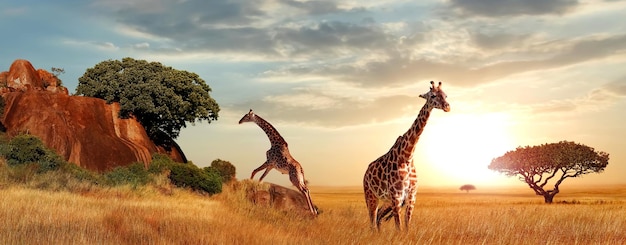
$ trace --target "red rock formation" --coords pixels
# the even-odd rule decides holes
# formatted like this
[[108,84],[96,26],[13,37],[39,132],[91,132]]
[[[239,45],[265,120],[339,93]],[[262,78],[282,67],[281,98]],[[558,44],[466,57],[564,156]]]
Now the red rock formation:
[[56,86],[56,78],[49,73],[43,70],[36,71],[28,61],[16,60],[8,72],[0,73],[0,86],[4,80],[7,87],[0,91],[5,101],[5,106],[2,121],[6,129],[6,133],[11,137],[21,133],[28,133],[36,136],[67,160],[85,168],[98,171],[108,170],[118,166],[123,166],[136,162],[150,163],[152,153],[157,152],[169,154],[172,159],[179,162],[186,162],[184,155],[177,146],[169,151],[155,145],[149,138],[142,125],[135,119],[122,119],[118,117],[119,107],[118,103],[108,104],[102,99],[78,96],[69,96],[66,89]]

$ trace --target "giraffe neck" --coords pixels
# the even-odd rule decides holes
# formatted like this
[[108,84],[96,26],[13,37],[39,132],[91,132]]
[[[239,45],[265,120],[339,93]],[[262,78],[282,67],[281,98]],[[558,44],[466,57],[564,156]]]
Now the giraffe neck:
[[406,159],[410,159],[414,151],[416,145],[419,139],[430,116],[431,112],[433,108],[429,103],[426,103],[421,109],[417,117],[410,128],[402,137],[404,144],[401,144],[402,149],[399,150]]
[[274,127],[268,122],[262,118],[257,115],[255,115],[255,117],[254,122],[265,132],[269,139],[271,144],[274,145],[285,145],[287,144],[285,140],[284,139]]

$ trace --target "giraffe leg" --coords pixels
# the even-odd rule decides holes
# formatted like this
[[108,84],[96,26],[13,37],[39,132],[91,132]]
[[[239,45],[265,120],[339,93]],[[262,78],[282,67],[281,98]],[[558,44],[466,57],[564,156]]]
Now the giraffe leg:
[[308,188],[305,185],[300,191],[302,192],[305,197],[307,201],[308,206],[311,213],[315,216],[319,215],[318,214],[317,210],[314,205],[311,199],[310,193]]
[[399,230],[401,230],[400,209],[401,211],[402,204],[401,195],[398,195],[398,197],[394,197],[392,200],[391,206],[392,210],[392,215],[393,215],[396,227]]
[[405,227],[408,233],[408,231],[409,226],[411,219],[413,210],[416,199],[415,200],[416,196],[417,189],[415,183],[412,188],[409,191],[407,199],[408,199],[406,204],[405,213]]
[[261,176],[259,180],[259,181],[263,181],[261,180],[266,177],[266,176],[269,172],[271,169],[272,168],[267,168]]
[[365,199],[368,210],[370,220],[371,228],[374,230],[380,230],[380,223],[377,219],[378,205],[378,199],[374,194],[372,190],[371,190],[366,186],[365,188],[364,186],[364,191]]
[[309,210],[314,216],[317,216],[317,211],[312,201],[310,196],[310,192],[304,181],[304,178],[303,173],[298,174],[296,171],[290,171],[289,178],[290,176],[290,180],[295,187],[303,194],[306,199]]
[[[269,161],[267,161],[264,163],[259,167],[254,170],[253,171],[251,175],[250,179],[253,179],[256,173],[262,170],[267,168],[269,164]],[[261,179],[266,175],[269,169],[267,169],[262,176]]]
[[393,207],[389,204],[387,204],[382,207],[381,206],[379,213],[378,211],[377,219],[378,223],[379,223],[383,221],[387,221],[393,217],[391,214],[392,208]]

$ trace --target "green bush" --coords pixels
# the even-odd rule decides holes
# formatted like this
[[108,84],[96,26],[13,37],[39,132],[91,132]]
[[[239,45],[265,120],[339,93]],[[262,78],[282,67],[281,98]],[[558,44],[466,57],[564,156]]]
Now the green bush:
[[110,171],[105,173],[104,176],[107,184],[114,186],[119,185],[129,184],[135,187],[146,184],[152,179],[142,163],[134,163],[127,166],[121,167],[117,167]]
[[169,179],[175,186],[183,188],[189,188],[195,191],[205,192],[209,194],[214,194],[222,192],[222,182],[218,173],[214,172],[209,173],[199,168],[190,161],[187,163],[177,163],[167,156],[162,154],[154,154],[148,172],[154,174],[161,173],[165,171],[169,171]]
[[79,181],[83,181],[88,182],[94,184],[99,184],[103,182],[102,179],[102,175],[101,175],[97,173],[81,167],[73,163],[71,163],[65,162],[60,168],[59,170],[63,172],[67,173],[73,178],[74,178]]
[[41,173],[58,169],[63,164],[64,160],[55,152],[44,145],[43,142],[33,135],[25,134],[17,135],[7,143],[0,145],[0,152],[5,158],[9,166],[21,165],[31,163],[37,163],[38,167],[37,172]]
[[227,183],[231,181],[231,180],[235,180],[236,170],[235,166],[231,163],[227,161],[220,159],[216,159],[211,162],[211,164],[209,167],[205,167],[204,170],[208,173],[215,173],[219,175],[224,183]]
[[150,165],[149,164],[148,172],[152,174],[159,174],[166,170],[169,170],[171,165],[175,163],[171,158],[166,155],[158,153],[156,153],[152,155],[152,161]]

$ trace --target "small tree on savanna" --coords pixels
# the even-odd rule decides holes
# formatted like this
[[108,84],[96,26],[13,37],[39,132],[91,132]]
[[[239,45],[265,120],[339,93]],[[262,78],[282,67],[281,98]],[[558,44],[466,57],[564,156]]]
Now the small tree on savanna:
[[[577,177],[590,173],[601,173],[608,166],[609,154],[601,151],[597,151],[591,147],[573,142],[562,141],[557,143],[544,144],[537,146],[518,147],[516,150],[507,152],[502,156],[493,159],[488,168],[505,174],[508,176],[519,176],[520,180],[528,184],[531,189],[533,189],[536,194],[544,197],[545,203],[552,203],[555,195],[559,193],[559,186],[566,178]],[[549,180],[554,180],[554,188],[550,190],[546,190]]]
[[468,184],[464,184],[466,185],[462,185],[459,189],[462,191],[466,191],[467,194],[470,190],[476,190],[476,187],[474,185]]
[[157,144],[167,146],[173,145],[172,140],[179,136],[180,129],[186,127],[186,124],[205,120],[209,122],[218,118],[219,107],[217,103],[209,94],[211,88],[195,73],[177,70],[157,62],[148,62],[144,60],[137,60],[130,58],[125,58],[121,61],[117,60],[109,60],[98,63],[92,68],[87,69],[83,76],[79,78],[79,83],[76,89],[76,94],[104,99],[109,103],[120,102],[120,117],[125,118],[133,116],[143,125],[151,139]]

